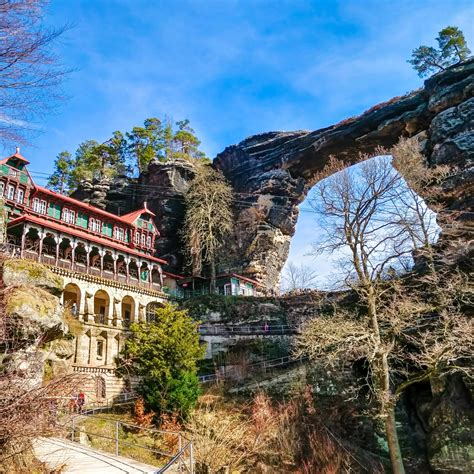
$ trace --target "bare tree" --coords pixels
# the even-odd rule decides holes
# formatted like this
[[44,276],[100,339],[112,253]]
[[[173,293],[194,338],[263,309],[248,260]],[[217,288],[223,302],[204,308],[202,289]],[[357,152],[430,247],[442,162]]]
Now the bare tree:
[[294,291],[300,289],[314,288],[318,274],[308,266],[303,264],[298,265],[293,262],[289,262],[285,269],[282,280],[283,285],[283,290],[286,292]]
[[183,235],[192,270],[193,275],[200,275],[204,264],[208,264],[210,269],[211,283],[211,292],[215,291],[216,269],[220,252],[233,227],[232,201],[233,197],[232,189],[220,172],[216,171],[208,165],[200,163],[197,167],[198,172],[192,181],[185,197],[186,208]]
[[43,20],[47,0],[0,0],[0,140],[5,144],[12,141],[24,142],[26,133],[34,128],[34,120],[43,115],[60,98],[59,87],[67,71],[60,65],[53,52],[54,43],[66,28],[54,29],[45,28]]
[[[354,290],[358,296],[362,309],[358,313],[354,309],[336,308],[330,318],[315,318],[307,326],[297,341],[298,351],[318,360],[324,355],[326,361],[366,359],[371,370],[367,380],[384,422],[393,472],[398,474],[405,472],[399,445],[395,419],[395,406],[398,395],[393,387],[394,361],[400,349],[397,345],[397,335],[415,325],[413,319],[424,314],[427,308],[410,299],[394,284],[399,273],[407,269],[406,260],[410,258],[414,244],[430,242],[431,230],[423,218],[423,212],[416,213],[415,218],[407,219],[408,211],[402,212],[400,198],[404,182],[387,157],[369,160],[364,155],[357,169],[343,169],[344,165],[333,158],[321,174],[320,178],[331,177],[322,181],[318,187],[319,197],[311,202],[319,217],[319,224],[325,231],[325,235],[314,245],[317,252],[344,252],[341,261],[345,284]],[[417,209],[417,202],[410,202],[411,209]]]

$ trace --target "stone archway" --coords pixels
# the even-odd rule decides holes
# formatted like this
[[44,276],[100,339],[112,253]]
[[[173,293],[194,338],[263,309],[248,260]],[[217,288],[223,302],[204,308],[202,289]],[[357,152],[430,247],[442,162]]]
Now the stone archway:
[[127,295],[122,299],[121,306],[122,323],[124,327],[129,327],[132,322],[135,322],[135,315],[136,307],[135,300],[131,296]]
[[63,303],[65,307],[69,308],[73,315],[76,316],[80,313],[81,309],[81,291],[78,285],[72,283],[68,283],[65,287],[63,293]]
[[98,290],[94,296],[94,316],[96,324],[108,324],[109,311],[110,305],[110,298],[107,292],[103,290]]

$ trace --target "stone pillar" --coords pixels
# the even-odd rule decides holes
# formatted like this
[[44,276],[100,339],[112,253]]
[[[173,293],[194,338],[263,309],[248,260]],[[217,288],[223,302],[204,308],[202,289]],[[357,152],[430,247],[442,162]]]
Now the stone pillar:
[[114,317],[112,323],[114,326],[118,327],[122,327],[122,321],[121,302],[122,301],[117,298],[113,297],[114,313]]
[[138,303],[138,322],[145,322],[146,320],[146,306],[141,303]]
[[[92,316],[94,311],[93,305],[93,301],[92,303],[92,307],[91,309],[90,306],[89,299],[93,297],[93,295],[85,290],[84,297],[84,321],[86,322],[90,321],[91,317],[91,310],[92,308]],[[93,315],[92,318],[93,320]]]
[[114,361],[114,357],[118,354],[114,354],[114,334],[112,334],[108,329],[107,332],[106,347],[104,364],[108,366],[109,366],[113,365]]

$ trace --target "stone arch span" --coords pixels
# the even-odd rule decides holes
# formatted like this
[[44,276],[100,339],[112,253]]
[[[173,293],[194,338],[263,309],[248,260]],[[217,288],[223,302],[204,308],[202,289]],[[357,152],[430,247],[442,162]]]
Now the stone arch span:
[[294,234],[299,211],[298,207],[316,181],[315,177],[333,155],[351,165],[360,153],[373,154],[377,147],[390,147],[402,137],[419,136],[429,165],[450,164],[458,165],[460,176],[467,171],[468,159],[474,155],[474,133],[472,129],[472,117],[474,113],[473,91],[471,85],[474,80],[474,60],[469,60],[459,66],[451,68],[426,80],[424,87],[403,97],[397,97],[373,107],[359,116],[347,119],[335,125],[314,131],[280,132],[270,132],[250,137],[238,144],[227,148],[214,159],[214,166],[222,171],[234,188],[236,199],[242,204],[236,207],[236,236],[233,242],[236,268],[262,282],[270,289],[278,289],[280,274],[288,256],[290,241]]

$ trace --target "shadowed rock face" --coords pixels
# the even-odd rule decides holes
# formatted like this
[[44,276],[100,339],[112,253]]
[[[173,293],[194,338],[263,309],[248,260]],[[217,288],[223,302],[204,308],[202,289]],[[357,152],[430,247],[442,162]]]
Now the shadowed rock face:
[[271,132],[250,137],[238,144],[228,147],[215,158],[214,165],[223,172],[235,190],[237,226],[235,242],[237,259],[241,270],[266,284],[268,288],[278,288],[280,272],[287,258],[291,237],[294,233],[298,214],[298,206],[315,183],[315,176],[324,166],[331,155],[351,163],[359,153],[371,153],[379,146],[389,147],[398,141],[400,136],[413,136],[419,134],[424,138],[424,151],[430,164],[448,164],[458,166],[459,170],[444,183],[449,206],[466,210],[472,206],[472,160],[474,152],[474,93],[474,61],[472,60],[434,76],[425,82],[424,88],[402,97],[378,105],[358,117],[345,120],[339,124],[311,132]]

